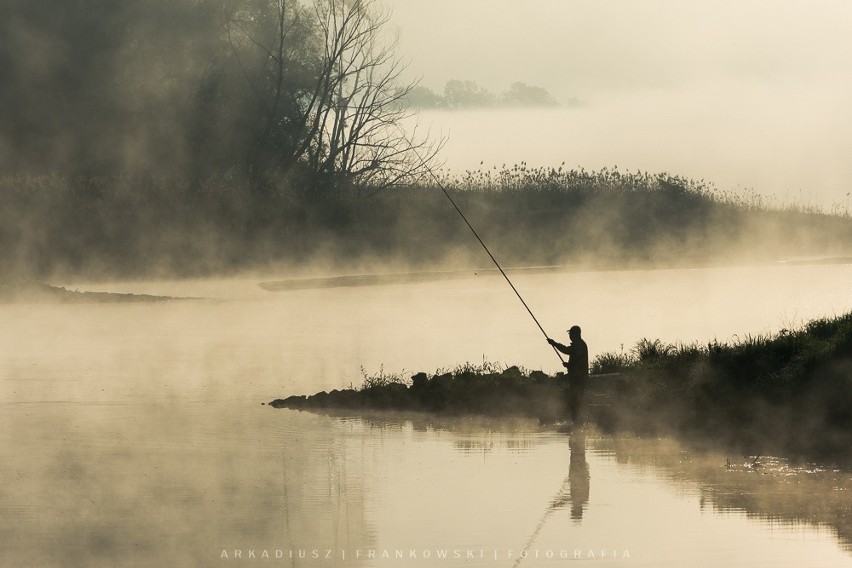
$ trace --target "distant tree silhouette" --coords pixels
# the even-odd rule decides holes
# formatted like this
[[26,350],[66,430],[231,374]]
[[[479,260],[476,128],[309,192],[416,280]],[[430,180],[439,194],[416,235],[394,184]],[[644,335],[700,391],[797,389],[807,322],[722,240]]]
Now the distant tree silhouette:
[[543,87],[531,86],[521,82],[513,82],[507,91],[500,94],[499,101],[500,106],[534,106],[538,107],[547,106],[557,106],[560,104]]
[[447,82],[444,91],[444,97],[447,108],[453,109],[479,107],[486,107],[493,106],[496,101],[496,97],[484,88],[480,87],[476,82],[467,80],[463,81],[454,79]]
[[510,85],[509,89],[496,96],[473,81],[452,79],[446,83],[443,96],[437,94],[428,88],[416,86],[409,91],[405,101],[413,107],[422,108],[436,108],[459,109],[498,107],[548,107],[559,106],[559,102],[543,87],[533,86],[520,82],[515,82]]
[[445,101],[443,97],[429,88],[418,85],[410,89],[407,95],[407,103],[416,108],[440,108],[445,106]]

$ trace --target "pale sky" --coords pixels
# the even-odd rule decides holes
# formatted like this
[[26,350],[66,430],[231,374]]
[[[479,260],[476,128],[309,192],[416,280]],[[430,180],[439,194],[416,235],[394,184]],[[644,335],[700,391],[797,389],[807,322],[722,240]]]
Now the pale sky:
[[852,3],[847,0],[737,1],[691,2],[684,0],[394,0],[390,3],[402,58],[409,62],[409,74],[439,93],[449,79],[472,80],[498,94],[516,80],[545,88],[563,103],[577,96],[588,108],[542,116],[461,117],[446,113],[429,113],[434,126],[450,136],[445,150],[447,166],[458,170],[490,163],[524,161],[539,165],[565,164],[592,169],[617,165],[624,169],[671,173],[711,181],[725,189],[753,191],[777,200],[849,212],[852,169]]
[[804,1],[798,0],[693,2],[678,0],[392,0],[393,22],[399,31],[401,53],[410,63],[410,72],[422,76],[424,85],[440,89],[448,79],[472,79],[495,91],[516,80],[544,86],[558,96],[590,97],[600,90],[668,88],[723,79],[764,82],[815,81],[848,89],[852,80],[852,4],[846,0]]

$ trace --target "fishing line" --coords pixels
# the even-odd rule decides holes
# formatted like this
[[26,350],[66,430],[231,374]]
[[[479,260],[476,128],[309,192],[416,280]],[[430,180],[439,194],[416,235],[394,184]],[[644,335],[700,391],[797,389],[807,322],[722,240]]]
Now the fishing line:
[[[422,165],[430,175],[457,212],[471,231],[520,301],[546,339],[550,341],[550,338],[515,286],[485,243],[446,189],[432,169],[421,156],[412,143],[409,141],[409,147],[420,161]],[[560,353],[555,346],[551,345],[554,352],[563,364],[565,361]]]

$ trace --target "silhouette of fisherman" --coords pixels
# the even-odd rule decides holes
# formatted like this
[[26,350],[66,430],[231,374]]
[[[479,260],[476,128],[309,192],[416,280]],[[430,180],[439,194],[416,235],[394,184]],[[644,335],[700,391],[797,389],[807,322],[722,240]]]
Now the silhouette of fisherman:
[[568,374],[568,387],[567,400],[569,413],[573,424],[578,425],[582,423],[582,413],[583,399],[589,373],[588,348],[585,342],[581,337],[581,328],[575,324],[568,331],[571,344],[567,346],[548,338],[548,343],[560,352],[569,356],[568,361],[564,364]]

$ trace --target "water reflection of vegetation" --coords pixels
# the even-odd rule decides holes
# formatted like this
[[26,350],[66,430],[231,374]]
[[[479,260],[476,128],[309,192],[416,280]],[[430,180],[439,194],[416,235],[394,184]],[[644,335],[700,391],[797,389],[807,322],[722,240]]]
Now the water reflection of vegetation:
[[[852,551],[852,511],[848,498],[852,490],[852,471],[836,467],[826,467],[769,455],[743,455],[734,450],[724,451],[701,449],[669,437],[610,436],[591,426],[568,436],[570,459],[565,478],[551,499],[543,504],[542,516],[532,528],[525,546],[530,546],[553,515],[560,511],[569,511],[574,522],[581,523],[589,503],[593,473],[586,458],[588,451],[600,456],[610,456],[622,465],[653,469],[657,475],[676,483],[697,484],[701,507],[720,512],[742,513],[759,520],[788,525],[803,523],[830,528],[847,550]],[[457,416],[387,411],[373,411],[355,414],[338,410],[326,410],[327,414],[372,428],[444,433],[452,443],[454,449],[464,454],[476,454],[533,449],[542,441],[553,440],[554,433],[536,420],[516,417]]]
[[394,431],[411,430],[415,432],[451,432],[454,436],[472,440],[483,440],[487,439],[511,450],[523,451],[532,447],[536,436],[552,434],[552,429],[535,419],[519,416],[493,416],[469,414],[457,415],[391,410],[360,409],[356,412],[342,408],[327,407],[315,409],[318,413],[371,429]]
[[701,504],[723,512],[744,512],[747,516],[772,522],[788,524],[805,523],[832,528],[845,549],[852,552],[852,508],[849,497],[852,490],[852,474],[847,470],[821,467],[770,456],[731,456],[716,452],[697,451],[671,439],[616,438],[599,438],[595,442],[595,449],[611,451],[620,463],[647,466],[663,471],[672,481],[699,482]]

